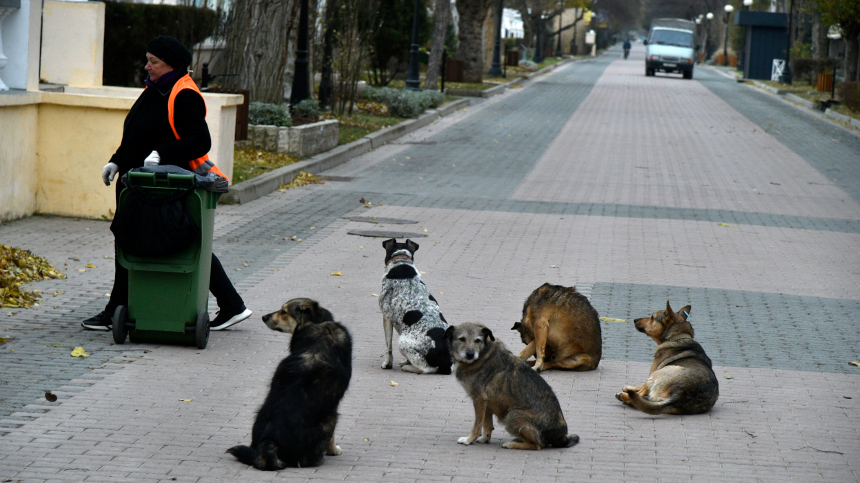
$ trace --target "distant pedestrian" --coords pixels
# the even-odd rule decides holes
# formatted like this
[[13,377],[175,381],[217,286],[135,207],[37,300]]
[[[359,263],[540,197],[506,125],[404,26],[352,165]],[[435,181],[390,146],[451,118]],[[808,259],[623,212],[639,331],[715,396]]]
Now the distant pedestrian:
[[[211,138],[205,118],[206,108],[202,95],[187,70],[192,61],[192,53],[175,38],[160,35],[147,44],[145,69],[149,75],[145,81],[146,87],[132,107],[125,120],[121,144],[109,162],[103,169],[102,180],[108,187],[117,175],[121,176],[133,168],[158,165],[174,165],[199,174],[210,172],[227,178],[209,159],[207,154],[211,147]],[[251,314],[230,281],[219,260],[213,252],[209,288],[215,297],[219,308],[218,314],[210,324],[211,330],[221,330],[247,319]],[[103,312],[81,322],[83,328],[93,330],[111,330],[112,318],[117,306],[128,305],[128,271],[115,258],[115,278],[110,298]],[[116,200],[118,205],[121,186],[116,182]]]
[[631,48],[631,44],[629,39],[626,39],[623,44],[623,49],[624,59],[627,59]]

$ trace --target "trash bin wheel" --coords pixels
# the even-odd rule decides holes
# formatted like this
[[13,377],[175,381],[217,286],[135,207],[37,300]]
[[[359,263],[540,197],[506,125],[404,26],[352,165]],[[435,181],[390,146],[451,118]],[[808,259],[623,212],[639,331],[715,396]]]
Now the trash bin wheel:
[[197,317],[195,331],[195,341],[198,349],[204,349],[207,345],[210,333],[209,320],[209,315],[207,311],[201,311]]
[[116,344],[124,344],[126,338],[128,334],[128,329],[126,325],[128,314],[127,306],[121,305],[116,308],[112,321],[112,325],[113,337]]

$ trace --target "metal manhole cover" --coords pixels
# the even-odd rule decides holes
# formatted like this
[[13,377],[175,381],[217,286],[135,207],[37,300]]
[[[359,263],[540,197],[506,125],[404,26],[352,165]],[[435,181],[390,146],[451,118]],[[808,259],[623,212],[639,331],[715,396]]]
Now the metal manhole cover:
[[350,230],[346,233],[353,235],[368,237],[395,238],[414,238],[425,237],[428,235],[421,233],[407,232],[376,230]]
[[351,216],[349,217],[343,217],[343,218],[351,221],[360,222],[379,224],[415,224],[419,222],[415,221],[409,220],[390,218],[375,217],[363,216]]

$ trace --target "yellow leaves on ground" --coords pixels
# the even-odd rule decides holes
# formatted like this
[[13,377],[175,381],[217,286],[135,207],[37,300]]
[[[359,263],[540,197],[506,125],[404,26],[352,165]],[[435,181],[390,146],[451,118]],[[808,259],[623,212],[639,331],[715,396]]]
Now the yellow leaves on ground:
[[607,317],[599,317],[600,320],[606,322],[626,322],[626,319],[613,318]]
[[28,308],[41,297],[38,293],[25,291],[21,288],[22,284],[50,278],[55,279],[65,279],[65,275],[53,267],[43,258],[32,254],[29,250],[12,247],[0,244],[0,307],[7,308]]
[[390,386],[395,387],[399,386],[397,385],[399,384],[393,381],[390,381]]
[[192,399],[179,399],[179,401],[184,402],[192,402]]
[[336,272],[331,272],[330,275],[333,276],[342,276],[342,272],[338,271]]
[[89,353],[88,355],[83,348],[84,347],[75,347],[71,353],[69,354],[73,357],[89,357]]
[[728,227],[732,227],[734,225],[730,224],[729,224],[721,222],[717,224],[719,225],[718,226]]
[[323,182],[320,178],[310,173],[302,171],[303,172],[298,173],[292,181],[286,184],[279,185],[279,191],[283,192],[287,190],[287,189],[304,186],[310,184],[322,184]]

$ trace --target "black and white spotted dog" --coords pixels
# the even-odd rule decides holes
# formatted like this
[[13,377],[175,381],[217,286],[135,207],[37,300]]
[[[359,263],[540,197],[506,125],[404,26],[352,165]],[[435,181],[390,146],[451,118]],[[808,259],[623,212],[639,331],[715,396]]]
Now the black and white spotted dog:
[[448,324],[443,316],[435,299],[429,292],[418,271],[413,264],[414,253],[419,248],[418,244],[410,240],[399,244],[392,238],[381,243],[386,251],[385,262],[386,266],[379,301],[382,313],[386,347],[382,369],[392,368],[392,328],[396,329],[399,335],[399,350],[407,360],[401,363],[402,370],[420,374],[451,374],[451,359],[445,334]]

